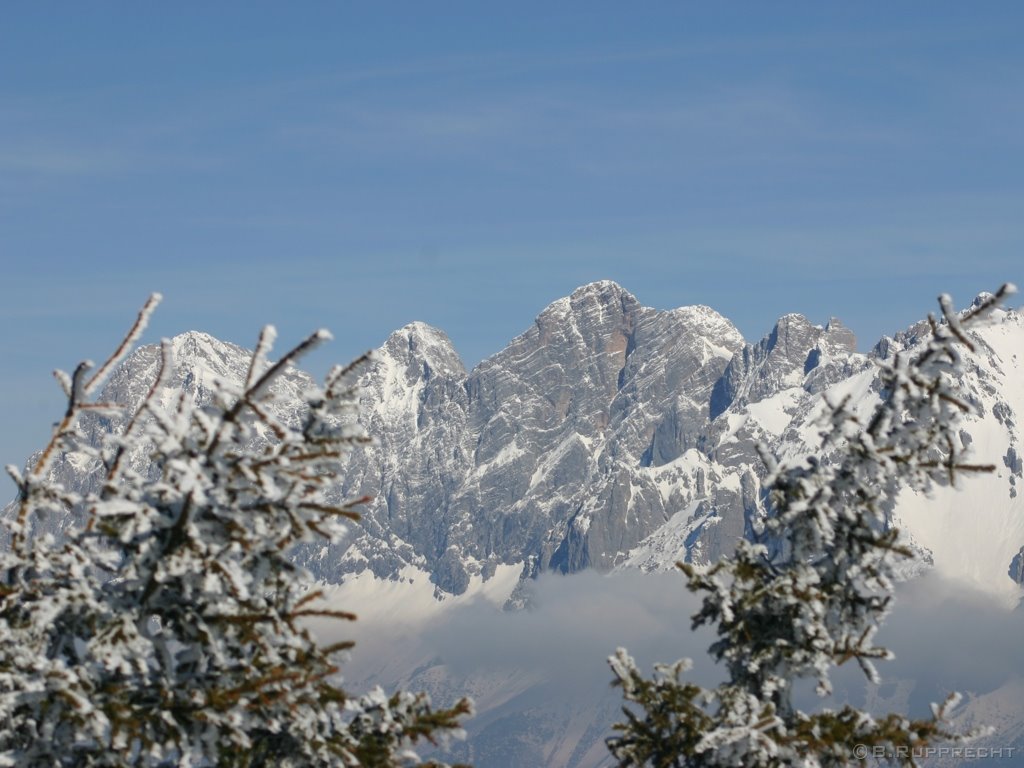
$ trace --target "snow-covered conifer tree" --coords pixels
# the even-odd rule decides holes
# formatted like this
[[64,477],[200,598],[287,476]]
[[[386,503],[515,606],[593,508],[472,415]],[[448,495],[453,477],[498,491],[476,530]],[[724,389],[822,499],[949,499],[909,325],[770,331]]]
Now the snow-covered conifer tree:
[[[338,686],[336,654],[348,645],[319,646],[303,622],[312,616],[355,617],[325,607],[311,579],[287,557],[295,543],[338,536],[346,519],[358,517],[351,504],[332,501],[331,488],[349,450],[365,439],[357,424],[351,378],[354,365],[330,371],[322,388],[306,392],[302,416],[288,424],[273,416],[273,382],[300,356],[330,337],[319,331],[271,365],[267,360],[275,332],[263,330],[241,387],[220,382],[209,405],[200,407],[184,393],[169,410],[155,399],[174,366],[170,343],[164,340],[158,376],[136,412],[118,415],[124,427],[90,446],[79,427],[85,412],[111,415],[119,409],[94,400],[100,384],[131,348],[160,298],[154,295],[115,354],[96,370],[85,361],[70,376],[57,372],[69,402],[49,444],[24,474],[9,466],[19,491],[15,514],[7,522],[10,545],[0,556],[0,766],[395,766],[418,762],[413,743],[450,736],[471,707],[465,699],[450,709],[434,710],[425,694],[373,692],[352,698]],[[68,451],[89,452],[102,475],[95,491],[76,493],[53,482],[49,469],[58,456]],[[75,510],[83,523],[57,537],[29,534],[34,517]],[[147,455],[146,470],[136,471],[131,456]]]
[[656,666],[653,678],[645,678],[624,648],[609,660],[628,705],[608,746],[620,766],[738,766],[863,766],[864,758],[881,754],[894,764],[915,765],[915,748],[965,736],[951,733],[945,719],[958,697],[934,706],[932,719],[912,720],[900,713],[879,717],[848,705],[839,710],[800,711],[792,700],[794,682],[813,679],[821,696],[830,693],[829,670],[852,660],[873,682],[878,679],[873,660],[890,658],[890,652],[874,643],[874,635],[891,606],[895,563],[913,555],[898,537],[885,512],[902,486],[926,490],[937,476],[953,484],[960,474],[993,470],[967,461],[956,430],[959,416],[974,407],[956,388],[962,350],[975,350],[970,330],[1015,290],[1008,285],[964,314],[955,313],[950,297],[940,296],[941,321],[931,317],[932,339],[916,356],[899,355],[882,369],[883,392],[880,404],[866,423],[847,410],[845,402],[832,404],[821,454],[782,466],[764,450],[772,509],[753,539],[741,541],[733,555],[704,570],[680,563],[691,591],[704,594],[701,610],[693,618],[694,626],[710,625],[718,636],[709,651],[727,670],[727,679],[715,689],[705,689],[684,679],[690,660]]

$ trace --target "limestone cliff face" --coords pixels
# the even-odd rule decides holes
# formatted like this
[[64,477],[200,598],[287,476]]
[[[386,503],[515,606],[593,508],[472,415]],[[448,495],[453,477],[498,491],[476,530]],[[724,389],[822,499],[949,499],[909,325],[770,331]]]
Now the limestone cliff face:
[[[410,563],[428,572],[439,590],[460,594],[474,574],[489,576],[499,564],[521,564],[525,578],[543,571],[575,572],[587,568],[665,569],[678,560],[708,562],[730,551],[764,510],[758,442],[783,455],[817,446],[815,418],[826,390],[856,394],[861,407],[869,407],[878,394],[870,356],[857,354],[855,336],[834,317],[822,328],[800,315],[785,315],[762,340],[748,344],[729,321],[703,305],[664,311],[645,307],[616,283],[605,281],[588,284],[545,308],[526,331],[468,373],[444,332],[415,322],[390,335],[360,376],[363,423],[376,442],[353,454],[336,491],[339,498],[373,497],[346,540],[327,546],[306,544],[295,557],[326,582],[369,568],[379,577],[394,578]],[[238,383],[246,376],[248,352],[193,331],[173,339],[176,370],[158,399],[168,409],[182,396],[208,400],[214,379]],[[1006,361],[993,352],[970,371],[968,387],[997,428],[1009,436],[1003,449],[1010,496],[1016,504],[1020,462],[1015,430],[1018,408],[1000,394],[1012,379]],[[158,349],[144,346],[129,357],[108,383],[103,399],[129,404],[140,402],[156,372]],[[95,482],[96,466],[74,453],[58,460],[53,472],[65,485],[86,487]],[[298,419],[298,391],[312,382],[302,371],[290,371],[277,386],[279,418]],[[878,344],[873,355],[885,358],[920,342],[921,325]],[[1011,312],[992,343],[1013,345],[1022,322]],[[115,420],[96,419],[85,426],[93,436],[119,427]],[[51,520],[44,527],[57,529],[67,521]],[[147,457],[135,456],[139,469]]]
[[743,340],[734,325],[704,306],[662,312],[644,307],[619,285],[605,281],[587,285],[546,308],[525,333],[467,375],[443,333],[422,325],[410,326],[389,338],[364,377],[366,424],[379,443],[355,458],[345,491],[376,496],[353,548],[342,561],[341,569],[372,567],[380,576],[394,571],[396,547],[406,557],[423,559],[441,589],[458,592],[471,573],[503,563],[528,563],[527,572],[551,569],[569,572],[588,567],[609,569],[672,514],[672,505],[648,467],[666,464],[696,444],[709,423],[709,393]]
[[746,344],[738,355],[732,360],[712,393],[711,416],[716,418],[735,403],[755,403],[788,387],[804,384],[804,377],[820,366],[837,358],[843,360],[856,351],[856,337],[837,319],[832,317],[825,328],[813,325],[801,314],[788,314],[779,319],[771,332],[755,345]]

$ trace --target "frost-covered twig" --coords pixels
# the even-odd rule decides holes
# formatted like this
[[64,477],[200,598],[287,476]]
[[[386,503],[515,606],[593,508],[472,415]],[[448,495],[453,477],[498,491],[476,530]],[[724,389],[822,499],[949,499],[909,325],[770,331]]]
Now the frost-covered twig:
[[[163,342],[155,381],[119,434],[102,435],[88,453],[102,463],[100,488],[85,495],[66,490],[51,480],[51,457],[88,443],[77,422],[81,411],[99,406],[88,397],[135,341],[157,299],[151,299],[119,348],[90,380],[88,363],[62,378],[70,404],[45,452],[25,476],[9,467],[21,494],[17,517],[6,523],[15,544],[0,559],[0,729],[0,766],[166,766],[170,765],[393,766],[416,763],[414,742],[458,733],[458,720],[471,711],[468,700],[437,711],[423,695],[351,698],[338,686],[336,654],[351,643],[320,646],[303,622],[313,616],[352,621],[353,614],[320,604],[309,574],[289,560],[294,544],[319,538],[336,539],[358,512],[334,498],[334,487],[352,449],[367,438],[355,427],[354,368],[333,370],[323,388],[306,392],[300,417],[289,420],[276,417],[271,389],[293,361],[330,336],[319,330],[263,372],[273,333],[263,331],[242,389],[216,383],[212,403],[200,405],[183,391],[169,411],[158,404],[173,367],[171,343]],[[65,531],[61,543],[49,535],[27,536],[29,518],[50,509],[85,511],[86,525]]]
[[885,513],[902,486],[926,489],[938,472],[952,484],[963,474],[991,471],[993,467],[966,461],[955,436],[959,418],[974,407],[958,390],[957,378],[962,370],[960,347],[974,350],[971,330],[1015,291],[1009,284],[962,316],[956,313],[948,296],[939,297],[943,321],[932,320],[933,337],[916,356],[899,355],[881,371],[884,397],[865,427],[847,408],[846,401],[831,406],[821,455],[781,464],[762,447],[773,510],[752,540],[740,541],[733,555],[704,570],[680,563],[692,590],[705,595],[693,626],[712,625],[717,635],[710,654],[727,667],[728,681],[708,691],[683,682],[677,671],[656,673],[653,683],[646,681],[623,650],[611,661],[617,684],[641,711],[629,712],[608,745],[622,766],[844,766],[858,763],[853,745],[884,746],[899,762],[913,765],[912,751],[894,749],[966,737],[949,731],[944,721],[955,700],[936,709],[933,720],[912,721],[898,714],[879,719],[849,706],[839,711],[800,712],[791,701],[794,682],[814,678],[820,695],[829,694],[832,667],[855,660],[871,681],[879,680],[873,661],[892,655],[874,642],[876,631],[890,609],[896,562],[913,554],[901,544]]

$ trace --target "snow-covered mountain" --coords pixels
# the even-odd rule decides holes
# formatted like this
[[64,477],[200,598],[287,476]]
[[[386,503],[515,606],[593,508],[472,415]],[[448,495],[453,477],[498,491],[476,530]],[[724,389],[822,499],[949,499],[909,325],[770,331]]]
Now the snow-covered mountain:
[[[389,337],[363,379],[368,430],[379,442],[353,460],[346,493],[375,496],[353,548],[332,558],[323,576],[367,566],[384,578],[406,563],[425,567],[441,590],[461,594],[473,573],[489,573],[499,564],[524,563],[527,576],[549,569],[567,573],[590,567],[608,571],[690,499],[697,478],[674,472],[671,478],[658,468],[699,445],[709,427],[712,390],[743,340],[732,324],[705,306],[662,312],[645,307],[613,282],[589,284],[546,308],[524,334],[467,374],[444,333],[416,322]],[[729,548],[716,531],[702,544],[712,556]]]
[[[855,336],[834,317],[823,328],[798,315],[783,316],[763,339],[748,344],[730,322],[706,306],[660,311],[645,307],[615,283],[602,280],[551,304],[505,349],[467,373],[444,332],[416,322],[392,334],[363,376],[365,424],[378,443],[353,458],[344,493],[375,497],[353,539],[306,561],[327,581],[368,568],[380,578],[393,578],[409,565],[426,571],[442,593],[461,594],[477,574],[486,579],[499,565],[523,565],[523,575],[625,567],[663,571],[679,560],[710,561],[728,552],[763,506],[757,443],[762,440],[782,456],[815,450],[824,400],[848,397],[863,412],[874,406],[878,388],[873,361],[922,341],[926,323],[881,341],[869,355],[857,354]],[[944,488],[927,500],[908,492],[894,514],[943,572],[1014,598],[1021,578],[1024,514],[1016,485],[1021,478],[1018,415],[1024,412],[1020,354],[1024,356],[1024,322],[1019,312],[1007,312],[981,334],[981,353],[971,360],[966,384],[980,406],[980,416],[969,419],[962,435],[982,459],[1000,467],[995,474],[966,481],[966,495]],[[957,514],[967,498],[976,508],[972,515]]]
[[[730,551],[764,507],[759,441],[783,457],[815,451],[825,399],[868,413],[879,398],[875,362],[923,342],[927,322],[880,341],[869,354],[857,353],[854,334],[833,317],[822,327],[799,315],[786,315],[760,340],[748,343],[729,320],[703,305],[663,311],[643,306],[617,283],[602,281],[586,285],[544,309],[529,328],[501,351],[468,372],[444,332],[419,322],[398,330],[385,341],[361,375],[363,421],[375,442],[352,456],[338,496],[373,498],[346,540],[329,546],[307,546],[295,555],[323,581],[336,584],[336,598],[365,616],[401,614],[431,622],[448,606],[469,605],[476,597],[495,605],[523,605],[533,579],[544,573],[668,571],[677,560],[707,563]],[[1021,431],[1024,408],[1024,314],[1007,310],[981,331],[963,383],[979,408],[965,423],[959,439],[997,472],[964,480],[960,488],[939,487],[927,498],[907,490],[891,513],[938,574],[1015,605],[1024,581],[1024,508]],[[443,692],[473,684],[489,715],[479,718],[465,756],[498,755],[480,765],[595,765],[598,744],[617,703],[554,705],[528,671],[465,679],[450,671],[442,658],[424,657],[401,644],[365,666],[365,677]],[[250,355],[238,347],[192,331],[173,340],[177,370],[160,398],[170,408],[179,396],[208,398],[212,379],[243,380]],[[156,347],[141,347],[127,359],[105,387],[103,400],[132,404],[145,396],[156,368]],[[67,455],[54,468],[65,484],[89,484],[92,468],[77,455]],[[310,378],[295,370],[281,383],[280,408],[287,413]],[[98,418],[89,428],[103,431],[118,426]],[[538,735],[540,726],[558,722],[549,738]]]
[[[308,548],[298,555],[323,581],[335,583],[368,569],[379,578],[395,579],[409,566],[427,573],[440,594],[462,594],[476,575],[485,581],[500,566],[517,566],[527,578],[541,573],[634,567],[647,571],[669,569],[678,560],[708,562],[729,551],[763,507],[758,441],[784,456],[815,450],[823,401],[850,397],[853,406],[867,412],[877,399],[874,361],[921,342],[926,323],[880,341],[869,355],[857,353],[854,334],[833,317],[823,328],[796,314],[783,316],[762,340],[747,343],[730,321],[703,305],[663,311],[645,307],[616,283],[603,281],[586,285],[544,309],[527,331],[468,373],[445,333],[420,322],[403,327],[386,340],[361,376],[364,422],[375,443],[353,456],[338,493],[347,497],[372,496],[349,540],[327,547]],[[1024,317],[1010,310],[981,332],[980,353],[972,358],[966,384],[981,412],[968,420],[961,437],[983,460],[998,465],[996,474],[968,480],[963,492],[941,488],[928,500],[908,492],[893,514],[944,572],[1012,597],[1024,574],[1024,510],[1017,486],[1022,477],[1019,423],[1024,411]],[[169,408],[180,395],[208,398],[212,379],[242,380],[248,363],[247,350],[192,331],[173,339],[177,370],[160,397]],[[157,349],[150,345],[136,350],[111,378],[102,399],[129,404],[141,401],[155,372]],[[90,472],[77,455],[67,455],[56,468],[67,484],[88,483]],[[295,370],[283,381],[279,407],[286,412],[310,378]],[[116,428],[111,422],[96,418],[92,430]]]

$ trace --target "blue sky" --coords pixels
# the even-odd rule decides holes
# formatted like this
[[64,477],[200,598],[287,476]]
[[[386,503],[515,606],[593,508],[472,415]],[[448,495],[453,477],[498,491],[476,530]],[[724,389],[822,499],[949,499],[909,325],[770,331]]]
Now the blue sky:
[[718,309],[756,341],[783,312],[800,311],[819,323],[836,314],[857,332],[864,345],[923,316],[944,289],[963,301],[1006,280],[1023,283],[1024,13],[1016,3],[303,3],[38,3],[8,4],[0,24],[0,255],[4,288],[0,311],[0,463],[16,462],[42,443],[62,404],[48,371],[107,353],[150,290],[166,294],[147,340],[195,328],[247,345],[265,322],[275,323],[285,344],[323,325],[338,339],[312,366],[350,358],[415,318],[446,329],[469,366],[504,347],[549,302],[594,279],[614,278],[648,305],[666,308],[702,302]]

